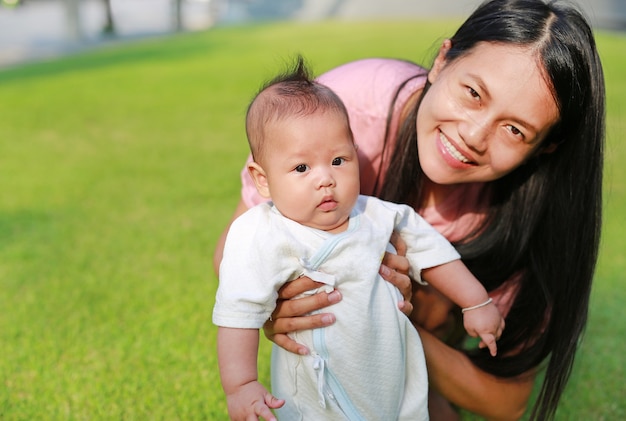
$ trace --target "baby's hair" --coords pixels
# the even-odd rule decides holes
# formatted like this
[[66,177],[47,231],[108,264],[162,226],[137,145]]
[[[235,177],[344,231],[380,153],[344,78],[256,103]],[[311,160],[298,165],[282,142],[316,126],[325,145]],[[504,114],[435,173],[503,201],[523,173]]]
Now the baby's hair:
[[246,131],[253,159],[257,161],[262,158],[266,139],[264,127],[268,124],[279,121],[285,118],[303,117],[318,112],[335,112],[345,116],[347,125],[348,116],[346,108],[340,98],[329,88],[314,80],[308,67],[303,57],[298,55],[289,69],[264,84],[249,105],[246,116]]

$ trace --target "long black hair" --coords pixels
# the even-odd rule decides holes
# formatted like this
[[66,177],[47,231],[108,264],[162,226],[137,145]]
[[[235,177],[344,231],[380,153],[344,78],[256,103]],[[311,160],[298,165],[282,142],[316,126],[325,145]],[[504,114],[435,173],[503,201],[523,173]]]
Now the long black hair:
[[[446,64],[464,56],[480,42],[494,42],[533,47],[559,109],[560,118],[540,147],[557,146],[553,153],[538,154],[508,175],[489,183],[491,198],[485,223],[468,238],[455,244],[467,265],[488,290],[493,290],[512,277],[519,277],[517,293],[506,319],[506,328],[498,344],[498,357],[492,358],[484,350],[467,351],[472,361],[487,372],[503,377],[517,377],[545,362],[545,377],[540,393],[531,415],[533,419],[552,419],[573,365],[574,357],[586,324],[591,285],[598,254],[601,222],[605,103],[603,74],[591,28],[580,12],[569,4],[540,0],[493,0],[484,3],[468,18],[451,39],[452,47],[446,57]],[[421,181],[423,177],[417,151],[416,117],[419,109],[419,101],[400,127],[395,146],[380,194],[386,200],[417,204],[421,203]]]

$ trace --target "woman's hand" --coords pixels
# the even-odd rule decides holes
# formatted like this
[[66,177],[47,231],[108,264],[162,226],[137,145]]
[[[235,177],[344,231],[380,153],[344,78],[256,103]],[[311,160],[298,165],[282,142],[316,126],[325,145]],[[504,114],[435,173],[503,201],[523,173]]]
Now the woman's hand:
[[430,285],[417,285],[413,295],[414,310],[410,317],[414,325],[423,328],[431,333],[441,340],[447,340],[465,333],[463,329],[462,318],[454,312],[455,304]]
[[308,355],[309,349],[303,345],[298,343],[287,335],[292,332],[329,326],[335,322],[335,316],[331,313],[324,313],[308,315],[312,311],[319,310],[340,301],[342,297],[339,291],[335,290],[329,293],[322,292],[296,299],[291,299],[301,294],[324,285],[308,278],[303,277],[287,283],[278,291],[278,297],[275,309],[270,319],[264,324],[263,329],[266,337],[277,345],[290,352],[302,355]]
[[411,301],[413,293],[412,290],[412,281],[408,275],[409,267],[409,263],[406,257],[406,244],[398,234],[394,232],[391,237],[390,242],[395,247],[397,254],[386,252],[383,259],[379,272],[382,277],[396,287],[405,299],[398,303],[398,308],[407,316],[411,314],[413,310],[413,305]]
[[518,420],[524,415],[533,387],[536,373],[532,370],[513,378],[505,378],[492,375],[483,371],[474,365],[464,353],[447,345],[427,331],[418,327],[426,359],[429,381],[429,390],[437,392],[438,397],[430,393],[429,398],[437,397],[439,402],[429,401],[429,408],[431,408],[431,420],[450,420],[443,415],[450,412],[448,407],[445,411],[445,401],[490,420]]

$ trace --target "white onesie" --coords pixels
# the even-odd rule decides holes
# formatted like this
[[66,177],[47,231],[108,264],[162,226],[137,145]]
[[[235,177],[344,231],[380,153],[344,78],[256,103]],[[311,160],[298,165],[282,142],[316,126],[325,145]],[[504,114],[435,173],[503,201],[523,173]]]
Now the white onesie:
[[213,316],[215,325],[236,328],[261,328],[275,307],[278,289],[286,282],[304,275],[341,291],[342,301],[322,311],[335,313],[336,322],[330,327],[298,332],[291,337],[310,348],[311,355],[300,356],[274,346],[272,354],[272,392],[276,396],[287,401],[276,413],[280,420],[427,420],[427,375],[422,346],[417,332],[409,320],[397,307],[401,294],[378,274],[379,268],[393,231],[398,232],[407,244],[407,257],[411,265],[411,277],[418,279],[421,270],[459,259],[459,255],[448,241],[408,206],[395,204],[366,196],[360,196],[351,214],[348,228],[344,233],[334,234],[304,226],[282,216],[271,203],[256,205],[234,221],[229,231],[220,268],[220,280]]

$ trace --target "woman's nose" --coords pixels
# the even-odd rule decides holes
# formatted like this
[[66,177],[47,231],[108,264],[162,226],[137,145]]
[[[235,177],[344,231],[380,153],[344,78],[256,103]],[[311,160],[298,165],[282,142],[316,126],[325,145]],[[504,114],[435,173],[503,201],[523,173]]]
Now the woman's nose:
[[486,150],[488,138],[492,130],[488,121],[478,118],[475,116],[467,116],[459,125],[459,134],[465,144],[471,149],[478,152],[483,152]]

